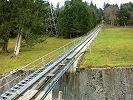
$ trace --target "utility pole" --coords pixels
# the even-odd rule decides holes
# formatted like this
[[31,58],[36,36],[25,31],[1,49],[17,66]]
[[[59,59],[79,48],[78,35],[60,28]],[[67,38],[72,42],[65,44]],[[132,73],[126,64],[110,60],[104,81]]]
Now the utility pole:
[[55,33],[56,36],[57,34],[57,30],[55,20],[53,9],[52,2],[52,0],[48,0],[48,1],[50,5],[50,9],[51,17],[53,18],[51,18],[54,25]]

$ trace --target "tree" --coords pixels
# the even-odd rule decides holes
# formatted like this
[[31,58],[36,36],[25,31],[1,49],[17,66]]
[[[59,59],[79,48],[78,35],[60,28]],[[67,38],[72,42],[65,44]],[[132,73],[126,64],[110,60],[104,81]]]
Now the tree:
[[111,4],[105,4],[104,2],[104,20],[105,20],[107,24],[114,25],[119,25],[124,26],[129,25],[133,25],[133,3],[129,2],[130,3],[121,4],[121,5],[119,8],[117,4],[109,5]]
[[118,15],[119,19],[119,24],[123,26],[123,25],[126,26],[129,19],[129,15],[130,16],[127,8],[126,10],[125,7],[122,5],[121,4],[120,10]]
[[94,15],[92,16],[96,18],[94,19],[93,19],[95,23],[95,26],[98,22],[99,24],[101,20],[103,15],[103,12],[101,8],[99,9],[95,6],[97,5],[94,5],[92,1],[91,2],[90,6],[92,10]]
[[66,1],[65,4],[65,6],[60,10],[59,15],[57,22],[58,35],[61,36],[65,37],[66,38],[70,38],[82,35],[84,34],[94,27],[97,23],[96,18],[95,9],[91,8],[87,3],[83,2],[81,1],[83,0],[73,0],[70,2],[71,1]]
[[109,3],[105,3],[104,1],[104,8],[103,6],[104,10],[111,5]]
[[114,25],[118,24],[117,23],[118,17],[117,17],[119,9],[119,7],[115,5],[111,5],[107,7],[106,7],[104,11],[104,18],[107,24]]
[[11,24],[12,26],[10,15],[11,15],[10,11],[11,13],[9,2],[5,0],[1,0],[0,3],[0,45],[2,48],[2,49],[1,53],[4,54],[5,54],[9,51],[7,49],[9,37],[10,36]]
[[119,24],[123,26],[124,24],[124,26],[127,25],[133,25],[133,8],[132,10],[133,6],[133,3],[129,2],[131,3],[122,4],[120,7],[120,10],[118,15],[119,19]]
[[14,35],[17,36],[17,40],[15,48],[15,55],[18,55],[21,43],[22,40],[27,46],[32,46],[45,40],[44,36],[48,31],[46,30],[49,30],[50,26],[49,12],[49,8],[50,8],[48,3],[42,0],[13,0],[5,1],[7,0],[3,0],[1,1],[0,2],[0,8],[1,12],[0,20],[1,24],[0,25],[0,31],[1,35],[0,38],[1,42],[2,50],[3,53],[7,52],[7,46],[10,35]]
[[[40,7],[38,7],[42,5],[40,5],[40,1],[32,2],[32,0],[19,0],[19,3],[18,0],[13,0],[9,1],[11,2],[13,9],[17,9],[12,11],[17,13],[15,14],[14,19],[16,23],[18,36],[17,34],[17,40],[15,48],[14,54],[17,56],[19,52],[22,39],[22,37],[24,37],[28,45],[31,44],[29,45],[33,45],[34,41],[39,38],[33,38],[37,35],[35,33],[34,35],[35,28],[38,27],[40,30],[41,24],[39,19],[38,21],[39,15],[40,17],[39,13]],[[38,25],[40,26],[36,26],[37,25]],[[32,43],[31,41],[32,39]]]

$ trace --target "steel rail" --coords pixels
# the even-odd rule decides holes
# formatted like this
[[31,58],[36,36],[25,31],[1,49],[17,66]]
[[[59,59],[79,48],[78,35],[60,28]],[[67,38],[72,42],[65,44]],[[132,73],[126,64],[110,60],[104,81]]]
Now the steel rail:
[[53,60],[41,68],[36,71],[28,77],[24,79],[24,80],[20,82],[8,91],[5,93],[1,95],[2,99],[6,100],[10,100],[15,98],[19,96],[20,95],[30,87],[34,84],[45,75],[46,75],[47,71],[48,72],[60,63],[65,59],[75,50],[79,47],[90,37],[99,29],[97,27],[93,32],[83,39],[81,39],[81,41],[79,43],[75,44],[75,47],[67,50],[66,52],[62,54],[58,57]]
[[40,99],[40,100],[44,100],[44,99],[55,86],[56,82],[57,83],[61,76],[65,75],[64,74],[70,67],[75,61],[79,56],[83,54],[83,52],[80,52],[84,47],[87,43],[94,39],[96,34],[100,31],[98,30],[99,31],[95,31],[97,32],[91,37],[90,38],[79,50],[76,54],[73,55],[72,59],[68,60],[66,60],[66,66],[65,64],[64,69],[60,72],[62,73],[57,73],[59,74],[55,77],[53,81],[51,81],[51,82],[44,91],[45,91],[43,95]]
[[[56,75],[60,70],[61,72],[62,66],[58,67],[57,65],[55,68],[48,72],[48,74],[43,77],[40,81],[36,83],[30,88],[27,90],[38,90],[35,94],[30,97],[30,99],[34,98],[42,89],[43,87],[49,83],[50,83],[50,81],[54,78],[49,76],[51,74],[55,74]],[[22,95],[21,93],[22,97],[21,96],[17,98],[16,99],[22,98],[23,99],[24,99],[23,94]],[[27,93],[30,94],[30,92]]]
[[[32,98],[30,100],[32,100],[34,98],[35,99],[37,97],[37,95],[39,95],[39,94],[42,91],[42,89],[44,89],[44,88],[48,90],[45,90],[46,92],[44,92],[45,93],[43,99],[47,96],[47,94],[51,91],[51,89],[53,89],[55,87],[48,84],[52,84],[53,85],[53,83],[50,83],[50,81],[52,82],[52,80],[57,80],[54,77],[51,77],[51,79],[48,80],[46,77],[43,79],[43,82],[42,85],[38,89],[35,89],[35,90],[39,90],[35,94],[33,94]],[[53,72],[51,72],[51,74],[54,74],[55,77],[57,75],[57,76],[60,76],[58,74],[62,73],[61,70],[63,70],[62,67],[61,67],[62,65],[60,66],[60,65],[56,66],[56,69]],[[79,56],[76,56],[76,57],[79,57],[82,54],[82,52],[80,53],[80,51],[87,43],[90,42],[91,40],[93,40],[94,37],[94,38],[96,34],[98,31],[96,31],[96,33],[94,35],[90,37],[90,39],[83,45],[82,48],[79,49],[79,51],[76,54],[73,55],[73,58],[75,55],[79,55]],[[66,66],[65,64],[68,64],[69,63],[68,60],[65,60],[64,63],[65,63],[63,66]],[[79,53],[81,54],[79,55]],[[53,72],[55,72],[53,73]],[[69,66],[70,67],[70,66]],[[64,67],[63,67],[64,68]],[[63,74],[62,75],[63,75]],[[48,88],[47,88],[48,87]],[[29,94],[30,94],[30,93]]]

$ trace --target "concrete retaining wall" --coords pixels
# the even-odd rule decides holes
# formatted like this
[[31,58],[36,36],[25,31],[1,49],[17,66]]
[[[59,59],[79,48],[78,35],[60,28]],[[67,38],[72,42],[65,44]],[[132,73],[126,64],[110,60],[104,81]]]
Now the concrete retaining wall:
[[[57,100],[59,91],[62,91],[63,93],[63,99],[66,100],[133,100],[133,67],[129,67],[131,68],[118,68],[94,69],[77,69],[76,73],[68,73],[68,72],[62,77],[61,78],[52,92],[53,96],[53,100]],[[18,76],[23,73],[25,74],[13,81],[11,83],[0,89],[0,94],[1,94],[20,81],[33,72],[33,69],[31,72],[31,70],[29,71],[19,71],[6,79],[1,80],[0,82],[0,86],[4,85],[5,84],[10,81],[17,76]]]
[[63,92],[63,99],[66,100],[133,100],[133,68],[131,67],[129,68],[115,68],[109,69],[111,68],[103,69],[77,69],[80,70],[75,73],[70,73],[72,74],[67,73],[62,77],[53,91],[53,97],[54,99],[58,97],[58,92],[61,91]]

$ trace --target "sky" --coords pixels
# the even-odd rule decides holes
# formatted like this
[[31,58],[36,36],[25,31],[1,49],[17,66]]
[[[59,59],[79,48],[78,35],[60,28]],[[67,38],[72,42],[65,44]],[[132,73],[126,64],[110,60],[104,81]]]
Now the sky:
[[[122,2],[123,3],[133,2],[133,0],[92,0],[94,4],[96,4],[98,8],[102,8],[104,3],[104,2],[112,4],[116,4],[116,2],[119,6]],[[65,0],[48,0],[48,1],[53,3],[53,5],[56,5],[59,1],[60,5],[63,5]],[[84,0],[82,1],[87,1],[89,3],[92,1],[90,0]]]

